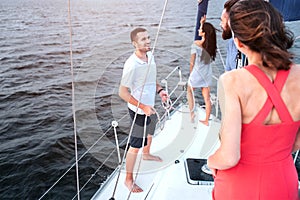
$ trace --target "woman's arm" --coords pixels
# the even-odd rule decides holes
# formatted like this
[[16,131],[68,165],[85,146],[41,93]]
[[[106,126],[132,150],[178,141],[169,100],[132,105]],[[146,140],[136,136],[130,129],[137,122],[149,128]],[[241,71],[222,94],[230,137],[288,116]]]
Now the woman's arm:
[[190,61],[190,74],[192,71],[195,63],[196,53],[192,53],[194,54],[191,54]]
[[295,152],[300,149],[300,129],[298,129],[298,130],[295,141],[292,152]]
[[216,169],[222,170],[230,168],[236,165],[240,158],[240,151],[241,129],[241,125],[242,121],[241,116],[241,110],[239,97],[234,88],[237,84],[235,78],[234,73],[225,73],[220,77],[218,85],[218,94],[222,116],[222,123],[220,133],[221,142],[220,146],[215,153],[208,158],[208,165],[213,171]]

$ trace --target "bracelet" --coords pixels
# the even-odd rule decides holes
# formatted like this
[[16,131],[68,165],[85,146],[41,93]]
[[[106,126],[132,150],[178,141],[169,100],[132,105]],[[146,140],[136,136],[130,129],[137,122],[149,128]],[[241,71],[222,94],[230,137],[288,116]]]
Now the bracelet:
[[162,88],[156,92],[158,93],[156,94],[160,94],[161,91],[165,89]]

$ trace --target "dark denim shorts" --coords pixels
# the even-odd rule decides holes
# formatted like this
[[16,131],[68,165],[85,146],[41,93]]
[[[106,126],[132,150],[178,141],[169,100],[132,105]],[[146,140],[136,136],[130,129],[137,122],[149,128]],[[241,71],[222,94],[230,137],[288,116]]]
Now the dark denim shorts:
[[[144,134],[144,127],[145,123],[146,115],[137,114],[130,139],[130,146],[136,148],[141,148],[142,146]],[[154,134],[157,121],[157,117],[154,113],[153,115],[147,117],[146,125],[146,129],[144,146],[148,145],[147,144],[147,135],[152,135]],[[135,112],[128,108],[130,117],[131,119],[131,124],[132,124],[135,114]]]

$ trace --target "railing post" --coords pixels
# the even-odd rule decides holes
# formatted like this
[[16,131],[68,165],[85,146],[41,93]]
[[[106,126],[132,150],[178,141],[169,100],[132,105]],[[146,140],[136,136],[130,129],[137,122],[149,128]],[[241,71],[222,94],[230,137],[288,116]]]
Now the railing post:
[[116,141],[117,151],[118,156],[119,164],[121,164],[121,159],[119,145],[117,134],[116,127],[118,126],[118,122],[116,121],[112,121],[112,125],[114,129],[115,141]]

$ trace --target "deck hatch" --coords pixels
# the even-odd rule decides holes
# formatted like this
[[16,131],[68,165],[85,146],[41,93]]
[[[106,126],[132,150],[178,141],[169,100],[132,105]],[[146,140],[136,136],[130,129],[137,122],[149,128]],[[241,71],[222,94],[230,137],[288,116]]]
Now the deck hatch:
[[206,159],[187,158],[185,161],[185,165],[187,178],[188,183],[194,185],[213,185],[213,179],[212,175],[207,174],[204,172],[201,169],[204,164],[206,164]]

